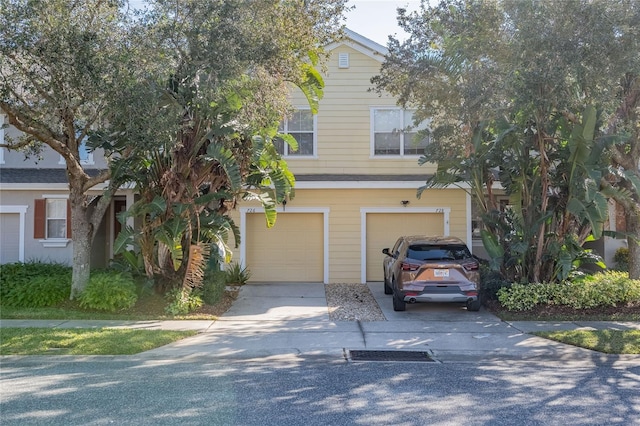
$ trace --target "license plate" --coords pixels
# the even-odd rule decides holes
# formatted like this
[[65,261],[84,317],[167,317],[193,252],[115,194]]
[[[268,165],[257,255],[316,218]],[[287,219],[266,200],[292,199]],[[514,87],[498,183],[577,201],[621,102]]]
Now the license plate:
[[449,269],[434,269],[434,276],[437,277],[449,277]]

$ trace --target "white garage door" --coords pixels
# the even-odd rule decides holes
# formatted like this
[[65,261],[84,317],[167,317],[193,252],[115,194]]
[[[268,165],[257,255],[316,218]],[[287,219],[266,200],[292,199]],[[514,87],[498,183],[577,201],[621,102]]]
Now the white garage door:
[[20,215],[11,213],[2,213],[0,216],[0,264],[19,262],[19,245],[20,237],[19,233],[20,227]]
[[406,235],[444,235],[444,215],[440,213],[367,213],[366,218],[366,281],[383,281],[382,261],[384,256],[381,252],[383,248],[392,248],[399,236]]
[[274,227],[266,229],[264,213],[253,213],[246,216],[247,225],[246,246],[246,264],[252,275],[250,281],[322,282],[324,277],[324,252],[323,229],[324,225],[323,214],[319,213],[278,213],[277,220]]

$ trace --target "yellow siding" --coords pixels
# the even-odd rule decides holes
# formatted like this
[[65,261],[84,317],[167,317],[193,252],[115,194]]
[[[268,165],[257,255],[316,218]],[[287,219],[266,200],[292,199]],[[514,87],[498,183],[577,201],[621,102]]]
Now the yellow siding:
[[[386,94],[380,95],[370,90],[373,86],[369,80],[379,72],[382,63],[347,46],[342,46],[333,50],[328,66],[328,71],[324,74],[325,86],[324,96],[321,101],[317,118],[317,159],[305,159],[287,158],[287,162],[294,173],[317,174],[425,174],[434,172],[435,168],[431,165],[418,166],[418,156],[409,156],[402,158],[371,158],[371,128],[370,121],[371,107],[396,106],[395,100]],[[350,67],[346,69],[338,69],[337,64],[338,53],[350,53]],[[292,101],[295,106],[304,107],[308,105],[303,95],[298,90],[293,90]]]
[[[361,282],[361,257],[367,253],[362,253],[361,216],[361,208],[404,209],[401,203],[402,199],[411,201],[406,209],[417,208],[450,208],[450,234],[467,241],[466,193],[461,190],[430,190],[423,193],[421,199],[416,199],[416,189],[298,189],[295,198],[287,203],[286,209],[301,208],[329,208],[328,221],[328,256],[329,282]],[[276,227],[264,232],[274,236],[275,246],[288,244],[286,237],[277,234],[277,224]],[[258,214],[247,214],[257,217],[261,227],[265,227],[263,218]],[[235,211],[233,217],[239,226],[241,216]],[[255,207],[255,204],[243,203],[238,207]],[[240,254],[237,249],[233,259],[239,260]],[[249,236],[246,240],[248,246],[254,243]],[[247,253],[251,250],[247,246]]]

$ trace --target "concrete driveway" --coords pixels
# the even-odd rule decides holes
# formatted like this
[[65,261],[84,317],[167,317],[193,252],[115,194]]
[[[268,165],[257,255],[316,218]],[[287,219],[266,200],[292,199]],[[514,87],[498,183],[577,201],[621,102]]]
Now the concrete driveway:
[[[469,361],[500,359],[526,359],[583,360],[600,359],[604,356],[595,352],[557,343],[527,334],[523,329],[537,324],[508,324],[482,308],[479,312],[468,312],[464,307],[446,304],[408,304],[406,312],[394,312],[389,295],[384,295],[381,283],[368,283],[369,287],[385,316],[387,321],[362,322],[356,321],[330,321],[323,283],[266,283],[245,285],[241,289],[238,298],[228,312],[198,335],[167,346],[146,352],[145,356],[172,357],[189,357],[208,356],[249,359],[288,356],[304,357],[325,356],[334,359],[350,359],[350,351],[424,351],[436,362]],[[547,328],[555,328],[558,324],[548,324]]]

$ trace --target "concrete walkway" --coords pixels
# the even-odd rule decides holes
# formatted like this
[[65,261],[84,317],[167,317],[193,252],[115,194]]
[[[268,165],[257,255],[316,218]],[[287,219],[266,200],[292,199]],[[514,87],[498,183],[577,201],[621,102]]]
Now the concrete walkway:
[[625,356],[609,355],[558,343],[527,334],[533,331],[583,329],[640,329],[640,323],[606,322],[505,322],[485,310],[470,313],[460,306],[425,304],[408,305],[405,312],[393,312],[390,296],[384,295],[381,283],[370,283],[369,287],[381,308],[387,320],[371,322],[336,322],[330,320],[323,284],[319,283],[247,284],[241,288],[238,298],[227,312],[217,321],[104,321],[56,320],[0,320],[0,327],[113,328],[192,330],[200,331],[198,335],[143,353],[142,357],[165,359],[207,357],[238,359],[251,359],[287,356],[302,358],[323,356],[338,359],[348,358],[351,350],[425,351],[438,362],[453,362],[501,359],[506,360],[522,359],[601,362],[607,361],[640,363],[640,356],[634,355]]

